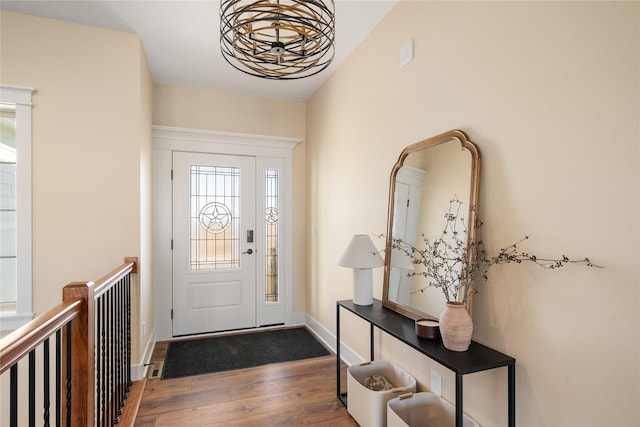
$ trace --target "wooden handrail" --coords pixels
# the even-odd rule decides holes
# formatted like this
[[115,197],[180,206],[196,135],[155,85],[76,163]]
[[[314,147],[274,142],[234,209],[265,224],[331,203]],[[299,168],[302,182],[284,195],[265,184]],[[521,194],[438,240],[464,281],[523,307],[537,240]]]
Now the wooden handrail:
[[98,298],[115,283],[129,273],[137,273],[137,258],[125,258],[125,263],[112,271],[95,282],[93,293],[94,293],[94,298]]
[[78,316],[82,308],[82,300],[79,298],[74,298],[63,302],[32,321],[9,334],[0,342],[0,375],[8,369],[19,360],[25,356],[39,345],[46,339],[73,319]]

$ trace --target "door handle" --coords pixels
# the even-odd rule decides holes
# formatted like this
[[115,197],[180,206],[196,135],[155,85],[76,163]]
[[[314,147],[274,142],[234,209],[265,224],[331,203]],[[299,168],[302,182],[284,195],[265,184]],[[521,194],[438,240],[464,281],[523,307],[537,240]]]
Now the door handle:
[[246,251],[241,253],[243,254],[247,254],[251,255],[253,252],[254,251],[250,248]]

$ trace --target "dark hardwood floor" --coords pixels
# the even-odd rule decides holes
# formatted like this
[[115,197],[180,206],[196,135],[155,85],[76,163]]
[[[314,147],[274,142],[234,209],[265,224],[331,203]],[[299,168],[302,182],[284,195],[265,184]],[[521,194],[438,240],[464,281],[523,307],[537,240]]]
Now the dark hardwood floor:
[[[334,427],[359,426],[336,397],[335,364],[335,355],[311,359],[268,365],[261,367],[174,379],[161,380],[157,378],[148,378],[135,423],[135,427],[147,427],[250,426],[254,427],[281,426],[330,426]],[[151,362],[164,360],[168,342],[158,342],[154,350]],[[346,367],[343,367],[341,384],[346,387]]]

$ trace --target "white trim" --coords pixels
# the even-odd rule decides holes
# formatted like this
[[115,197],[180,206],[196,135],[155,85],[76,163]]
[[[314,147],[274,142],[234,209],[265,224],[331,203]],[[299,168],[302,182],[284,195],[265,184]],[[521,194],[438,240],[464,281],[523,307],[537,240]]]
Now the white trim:
[[137,381],[142,379],[147,376],[147,367],[151,360],[152,354],[156,343],[155,334],[155,329],[149,336],[142,359],[141,360],[141,364],[133,364],[131,367],[131,381]]
[[226,154],[292,158],[295,146],[303,140],[299,138],[293,138],[222,132],[184,128],[169,127],[154,125],[152,129],[153,135],[153,149],[159,149]]
[[153,251],[154,305],[154,323],[158,341],[165,341],[172,338],[171,305],[171,279],[172,273],[171,264],[172,260],[171,245],[172,236],[171,231],[172,214],[171,189],[171,180],[172,154],[170,150],[154,150],[153,155]]
[[32,95],[35,90],[34,88],[9,85],[0,85],[0,102],[16,104],[16,134],[17,172],[16,182],[18,222],[17,227],[17,291],[16,314],[3,316],[3,330],[7,324],[18,327],[33,319],[32,306],[32,171],[32,157],[31,153],[32,137]]
[[293,197],[292,179],[293,173],[292,158],[285,159],[284,174],[286,178],[284,185],[285,193],[283,208],[287,220],[284,232],[284,258],[286,261],[283,266],[284,275],[287,278],[286,283],[287,286],[285,294],[285,324],[294,323],[295,317],[293,314],[293,265],[291,261],[293,260],[293,207],[292,195]]
[[0,85],[0,102],[5,103],[10,103],[19,105],[32,106],[32,93],[35,92],[35,88],[11,85]]
[[303,139],[295,138],[253,135],[161,126],[152,126],[153,139],[154,247],[153,256],[155,291],[155,320],[157,339],[163,341],[173,337],[170,315],[172,306],[171,297],[171,264],[172,256],[170,246],[172,237],[171,226],[171,194],[172,188],[171,177],[171,153],[175,151],[237,155],[285,159],[282,179],[284,180],[286,221],[283,226],[285,254],[284,274],[286,282],[283,286],[285,297],[285,326],[295,324],[296,318],[293,314],[291,248],[293,224],[292,217],[292,167],[293,149]]
[[[305,323],[308,328],[322,341],[333,350],[334,354],[336,351],[336,337],[331,332],[309,315],[306,315],[306,319]],[[341,359],[348,367],[362,362],[365,360],[359,356],[350,348],[342,342],[340,352]]]

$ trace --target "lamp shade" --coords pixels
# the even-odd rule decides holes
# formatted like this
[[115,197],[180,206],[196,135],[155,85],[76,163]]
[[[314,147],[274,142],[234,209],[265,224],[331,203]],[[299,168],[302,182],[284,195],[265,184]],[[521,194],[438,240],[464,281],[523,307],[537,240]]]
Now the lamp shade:
[[340,266],[358,269],[369,269],[383,266],[384,264],[382,259],[373,243],[368,235],[364,234],[354,235],[338,262]]

